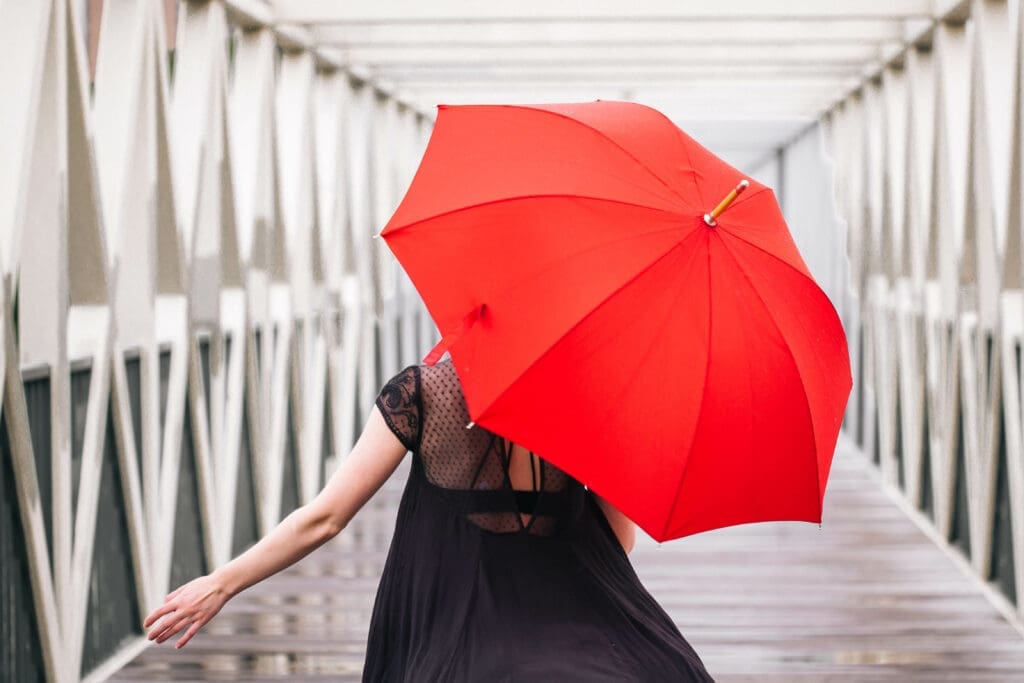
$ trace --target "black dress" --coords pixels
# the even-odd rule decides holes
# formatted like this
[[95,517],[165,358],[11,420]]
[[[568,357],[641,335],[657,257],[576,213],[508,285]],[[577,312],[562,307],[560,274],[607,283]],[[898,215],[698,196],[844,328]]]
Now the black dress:
[[[398,510],[394,535],[384,567],[371,618],[363,681],[413,682],[498,682],[712,681],[700,659],[665,612],[642,585],[593,495],[573,478],[541,459],[537,494],[516,494],[509,481],[505,440],[477,425],[467,430],[468,412],[454,365],[447,358],[435,365],[409,365],[386,383],[375,401],[392,431],[413,454],[413,462]],[[518,512],[534,511],[526,525]]]

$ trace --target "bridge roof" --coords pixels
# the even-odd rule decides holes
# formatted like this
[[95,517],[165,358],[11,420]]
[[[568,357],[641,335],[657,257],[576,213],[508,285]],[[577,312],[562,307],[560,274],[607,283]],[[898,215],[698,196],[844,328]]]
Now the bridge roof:
[[495,3],[472,0],[376,0],[372,2],[340,2],[334,0],[230,0],[239,10],[270,14],[276,27],[306,44],[316,44],[324,56],[432,117],[437,103],[590,101],[597,98],[635,100],[658,108],[720,153],[734,152],[734,163],[749,162],[782,143],[900,56],[910,43],[927,41],[936,21],[963,11],[965,3],[952,0],[860,0],[855,3],[832,0],[732,0],[725,2],[650,0],[640,3],[606,0]]

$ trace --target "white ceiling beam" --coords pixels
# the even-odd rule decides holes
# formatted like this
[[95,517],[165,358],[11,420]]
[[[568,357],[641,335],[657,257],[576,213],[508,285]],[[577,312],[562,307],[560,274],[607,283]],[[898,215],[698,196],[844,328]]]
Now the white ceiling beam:
[[709,65],[747,63],[837,63],[856,64],[879,59],[886,44],[832,44],[746,45],[725,42],[698,46],[685,45],[595,46],[548,46],[521,48],[506,46],[495,46],[484,49],[438,46],[400,47],[362,47],[344,48],[339,51],[349,63],[376,65],[401,65],[423,68],[438,64],[461,65],[492,64],[525,64],[557,66],[571,63],[647,65],[651,63],[702,64]]
[[902,22],[886,18],[842,21],[817,19],[807,20],[756,20],[740,22],[717,20],[649,20],[641,19],[595,23],[556,21],[528,24],[520,22],[486,22],[460,23],[315,25],[311,28],[319,43],[343,46],[402,46],[437,45],[491,47],[497,45],[516,45],[521,46],[555,44],[582,45],[713,43],[727,37],[730,42],[770,44],[814,41],[836,43],[859,43],[904,40],[905,34]]
[[[711,98],[683,100],[660,98],[653,95],[635,98],[639,102],[654,107],[676,122],[692,119],[702,119],[726,117],[741,121],[757,121],[767,118],[790,117],[807,117],[814,118],[831,103],[832,97],[796,97],[749,103],[738,102],[735,98]],[[571,92],[557,98],[531,97],[516,97],[505,94],[485,99],[470,96],[458,98],[449,98],[442,103],[450,104],[549,102],[585,102],[594,99],[583,96],[573,97]],[[433,109],[439,101],[432,99],[414,100],[416,105],[425,109]]]
[[578,64],[554,68],[543,68],[515,65],[508,65],[474,68],[462,66],[450,67],[442,66],[427,69],[375,68],[367,72],[370,78],[383,78],[398,83],[417,85],[428,83],[455,84],[468,84],[476,82],[529,82],[575,81],[584,82],[632,81],[670,84],[698,80],[715,79],[728,80],[745,79],[757,81],[792,79],[807,81],[836,82],[862,75],[862,65],[775,65],[770,63],[709,66],[652,64],[647,66]]
[[430,2],[419,0],[378,0],[374,2],[347,2],[336,0],[271,0],[276,15],[280,20],[302,23],[407,23],[444,20],[461,21],[517,21],[530,22],[554,20],[691,19],[759,20],[770,19],[814,19],[857,20],[933,16],[934,0],[859,0],[852,2],[841,0],[735,0],[713,3],[696,0],[648,0],[643,3],[630,3],[619,0],[590,0],[584,3],[567,0],[549,0],[545,2],[517,3],[480,2],[476,0],[438,0]]
[[695,79],[662,85],[626,80],[604,84],[588,84],[575,81],[520,82],[514,83],[505,81],[497,85],[494,80],[469,83],[462,82],[394,83],[396,92],[410,93],[412,97],[433,96],[442,96],[452,93],[483,93],[527,91],[557,93],[564,90],[590,88],[596,92],[614,93],[633,92],[643,89],[670,92],[684,91],[688,93],[736,93],[742,100],[745,93],[749,97],[788,97],[797,92],[815,92],[826,93],[855,86],[858,80],[855,76],[843,81],[805,81],[794,79],[760,80],[740,79],[729,80],[713,79]]
[[648,104],[653,100],[669,103],[701,106],[708,103],[731,103],[739,113],[765,108],[771,108],[780,103],[796,104],[822,101],[835,94],[835,90],[824,89],[796,90],[781,98],[769,98],[741,89],[707,89],[649,90],[637,89],[626,92],[616,92],[612,89],[603,89],[572,87],[549,88],[529,86],[516,88],[448,88],[442,91],[402,91],[412,102],[425,103],[427,108],[435,108],[437,104],[493,103],[518,103],[544,101],[551,102],[581,102],[599,99],[635,101]]

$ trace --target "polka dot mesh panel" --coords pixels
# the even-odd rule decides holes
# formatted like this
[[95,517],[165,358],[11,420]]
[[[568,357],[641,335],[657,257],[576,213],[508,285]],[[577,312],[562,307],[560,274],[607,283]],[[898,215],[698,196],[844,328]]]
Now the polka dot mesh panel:
[[458,513],[481,528],[498,533],[523,532],[548,536],[556,532],[571,507],[569,499],[584,490],[580,483],[550,463],[538,457],[540,484],[531,516],[521,517],[508,469],[508,445],[504,438],[478,425],[466,429],[470,419],[459,379],[449,357],[432,366],[421,364],[408,366],[386,382],[375,401],[389,427],[420,463],[428,483],[439,490]]

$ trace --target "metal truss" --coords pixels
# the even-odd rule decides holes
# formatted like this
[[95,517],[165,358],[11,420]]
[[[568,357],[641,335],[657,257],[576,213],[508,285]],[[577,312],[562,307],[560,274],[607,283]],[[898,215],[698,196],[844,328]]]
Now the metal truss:
[[[139,624],[169,590],[177,566],[176,525],[182,524],[182,495],[198,522],[196,566],[214,568],[236,555],[236,510],[241,495],[255,507],[255,534],[264,534],[292,507],[314,497],[337,458],[348,452],[382,382],[434,343],[436,330],[383,242],[370,237],[394,209],[426,142],[431,120],[301,42],[302,32],[260,23],[261,3],[181,2],[171,71],[162,2],[109,0],[103,5],[94,81],[90,74],[79,2],[0,0],[0,93],[0,209],[2,406],[16,491],[15,508],[23,533],[40,663],[48,681],[101,680],[147,644]],[[123,533],[131,576],[121,591],[136,594],[127,623],[107,623],[96,608],[106,580],[94,572],[109,560],[101,550]],[[50,400],[40,412],[25,393],[29,376],[46,377]],[[125,529],[97,525],[109,507]],[[38,434],[49,434],[48,448],[40,448]]]
[[962,4],[898,58],[827,112],[822,119],[836,164],[838,202],[849,227],[851,272],[847,324],[856,381],[846,425],[868,455],[877,459],[883,481],[922,513],[921,517],[965,559],[1003,611],[1020,625],[1024,595],[1024,372],[1021,355],[1024,314],[1021,237],[1022,174],[1021,47],[1024,26],[1017,2],[978,0]]

